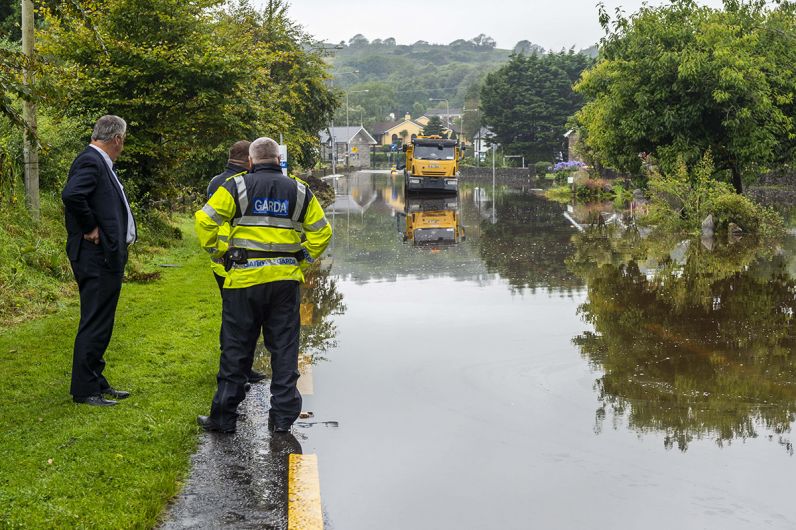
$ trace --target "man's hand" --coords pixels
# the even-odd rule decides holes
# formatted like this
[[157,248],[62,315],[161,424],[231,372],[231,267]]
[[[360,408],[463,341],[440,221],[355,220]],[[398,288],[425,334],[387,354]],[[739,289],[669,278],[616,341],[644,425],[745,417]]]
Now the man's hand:
[[91,242],[96,245],[99,245],[100,241],[99,231],[99,227],[97,225],[92,231],[88,233],[83,235],[84,239]]

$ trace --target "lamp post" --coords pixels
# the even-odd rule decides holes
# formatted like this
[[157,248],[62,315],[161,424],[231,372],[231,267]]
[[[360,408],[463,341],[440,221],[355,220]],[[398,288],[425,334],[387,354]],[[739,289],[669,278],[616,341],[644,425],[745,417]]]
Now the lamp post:
[[359,93],[368,93],[370,90],[364,89],[365,90],[347,91],[345,92],[346,98],[346,127],[347,129],[346,134],[348,137],[346,144],[346,167],[350,166],[349,165],[350,147],[350,131],[348,130],[350,126],[349,119],[349,95]]
[[[334,118],[332,117],[331,121],[330,132],[330,136],[332,155],[332,173],[336,175],[336,163],[337,155],[336,140],[334,136]],[[355,69],[350,71],[338,72],[337,75],[345,75],[350,74],[356,76],[360,71]],[[331,87],[333,88],[334,76],[330,80]],[[346,104],[347,107],[347,101]]]
[[349,95],[351,94],[362,93],[367,93],[369,92],[368,88],[363,90],[347,91],[345,92],[346,98],[346,126],[349,127]]
[[450,120],[449,103],[448,99],[442,98],[430,98],[429,101],[440,101],[440,102],[444,101],[446,105],[446,125],[449,130],[450,130]]

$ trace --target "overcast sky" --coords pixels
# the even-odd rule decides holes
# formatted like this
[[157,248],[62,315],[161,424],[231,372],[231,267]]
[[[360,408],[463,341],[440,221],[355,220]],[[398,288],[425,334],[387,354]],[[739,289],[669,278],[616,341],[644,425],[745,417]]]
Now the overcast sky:
[[[318,39],[336,43],[360,33],[369,39],[393,37],[401,44],[410,44],[419,40],[445,44],[460,38],[469,39],[483,32],[494,38],[500,48],[511,48],[519,41],[524,39],[554,50],[575,45],[576,49],[585,48],[597,42],[603,34],[597,20],[596,0],[446,0],[413,2],[369,0],[291,0],[290,15]],[[605,0],[605,4],[611,14],[616,6],[623,6],[629,14],[641,7],[642,0]],[[721,0],[703,0],[699,3],[720,7]],[[649,0],[650,5],[659,5],[666,2],[660,0]]]

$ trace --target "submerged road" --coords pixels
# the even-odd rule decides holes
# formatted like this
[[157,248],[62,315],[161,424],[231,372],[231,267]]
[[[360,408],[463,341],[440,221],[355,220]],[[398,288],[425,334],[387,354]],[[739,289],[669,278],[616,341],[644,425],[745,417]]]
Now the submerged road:
[[[400,179],[385,174],[358,173],[336,179],[337,201],[326,213],[335,230],[334,240],[303,297],[302,389],[305,410],[314,414],[295,426],[289,442],[275,445],[266,431],[267,391],[257,385],[244,403],[245,415],[235,436],[204,435],[190,479],[162,528],[321,528],[344,530],[588,528],[721,529],[796,528],[796,511],[792,491],[796,468],[790,434],[796,408],[796,363],[791,320],[782,314],[795,300],[778,295],[796,287],[788,271],[796,269],[792,241],[775,259],[735,260],[684,244],[655,257],[633,257],[625,248],[638,248],[638,241],[578,234],[564,214],[588,226],[604,206],[569,208],[543,200],[527,188],[464,182],[454,200],[404,197]],[[304,481],[288,466],[290,453],[315,456],[320,498],[290,490],[290,480]],[[323,512],[323,520],[303,526],[288,521],[290,506],[304,498],[304,509]],[[409,226],[436,230],[430,238],[407,232]],[[454,219],[456,236],[451,241],[445,219]]]

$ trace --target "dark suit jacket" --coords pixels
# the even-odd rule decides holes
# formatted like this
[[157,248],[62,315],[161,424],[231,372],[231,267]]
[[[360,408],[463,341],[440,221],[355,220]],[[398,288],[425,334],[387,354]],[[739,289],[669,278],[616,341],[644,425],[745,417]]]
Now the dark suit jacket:
[[83,246],[94,244],[83,239],[83,235],[92,231],[95,227],[99,226],[100,244],[109,268],[116,272],[123,272],[127,260],[128,250],[126,241],[128,226],[128,220],[123,191],[99,152],[89,146],[76,157],[70,169],[67,182],[62,193],[62,200],[65,206],[65,221],[68,234],[66,248],[70,261],[77,261]]

